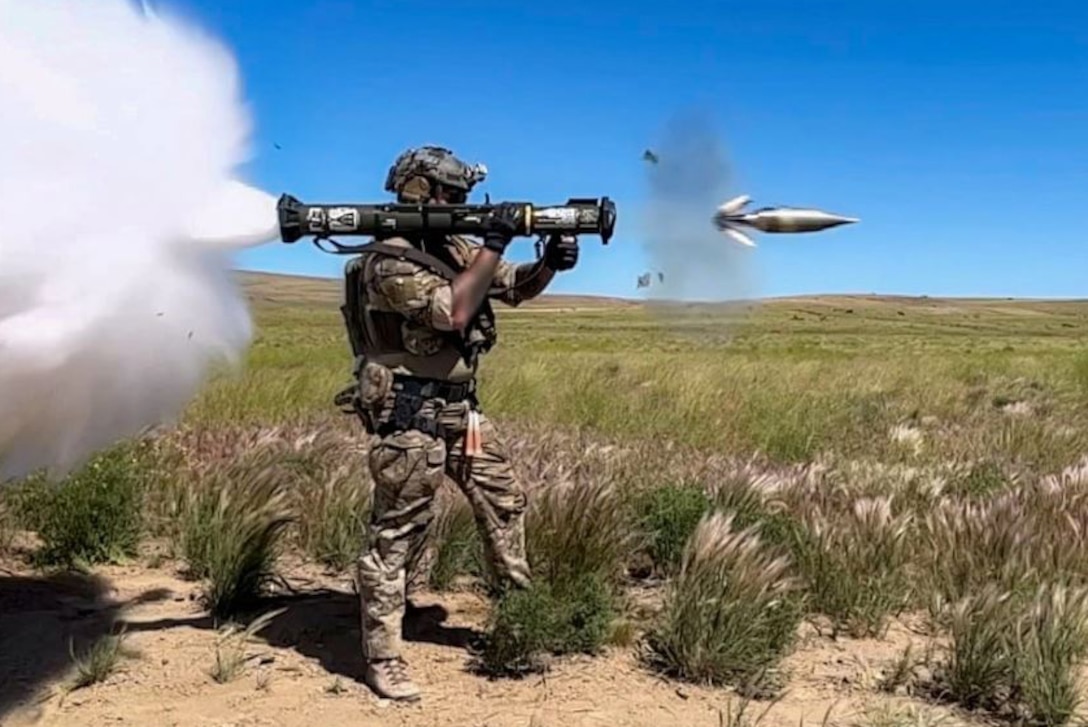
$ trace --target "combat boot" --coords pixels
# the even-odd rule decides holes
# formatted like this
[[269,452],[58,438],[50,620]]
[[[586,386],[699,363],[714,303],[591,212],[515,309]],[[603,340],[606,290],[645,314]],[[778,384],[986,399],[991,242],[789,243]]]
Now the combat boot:
[[375,660],[368,662],[365,674],[365,682],[377,695],[383,698],[402,701],[414,701],[419,699],[421,694],[420,690],[411,680],[408,674],[407,665],[402,658]]

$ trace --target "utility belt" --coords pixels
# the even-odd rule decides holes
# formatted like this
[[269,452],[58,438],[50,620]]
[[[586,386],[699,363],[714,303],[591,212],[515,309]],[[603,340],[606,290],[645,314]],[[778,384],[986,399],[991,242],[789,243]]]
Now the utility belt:
[[442,399],[449,403],[457,403],[474,397],[476,389],[476,383],[474,379],[461,383],[457,383],[433,379],[395,374],[393,378],[392,388],[398,400],[404,397],[409,398],[428,399],[437,398]]
[[470,410],[475,410],[478,405],[475,380],[459,383],[398,374],[393,374],[390,392],[394,395],[392,416],[379,426],[374,420],[373,412],[360,401],[358,383],[346,388],[336,396],[336,403],[344,413],[353,413],[360,417],[368,432],[382,436],[408,429],[416,429],[437,437],[442,432],[438,422],[433,416],[420,415],[421,411],[426,400],[441,399],[448,403],[470,402]]
[[375,433],[380,436],[410,429],[422,431],[433,437],[438,437],[443,434],[441,425],[433,415],[422,415],[420,412],[426,400],[441,399],[448,403],[470,402],[470,408],[475,409],[477,402],[475,397],[476,385],[475,380],[459,383],[394,374],[392,388],[394,399],[392,416],[385,422],[375,428]]

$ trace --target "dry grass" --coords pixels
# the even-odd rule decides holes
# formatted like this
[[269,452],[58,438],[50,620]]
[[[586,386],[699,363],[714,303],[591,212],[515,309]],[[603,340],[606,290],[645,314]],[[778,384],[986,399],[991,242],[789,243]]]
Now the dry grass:
[[890,616],[897,616],[910,605],[910,555],[911,513],[894,513],[892,496],[858,497],[844,513],[828,512],[817,506],[802,514],[794,551],[800,569],[808,579],[812,608],[831,618],[834,636],[842,631],[853,637],[881,636]]
[[686,545],[679,573],[669,587],[661,618],[649,637],[650,661],[668,674],[692,681],[734,685],[746,691],[761,690],[774,682],[773,670],[792,645],[802,610],[798,585],[792,576],[788,557],[764,546],[754,529],[735,530],[732,516],[716,512],[703,517]]
[[98,638],[81,656],[76,653],[74,645],[70,643],[70,655],[75,668],[75,675],[70,689],[81,689],[106,680],[115,673],[123,658],[136,658],[139,654],[125,643],[125,632],[115,634],[108,634]]
[[283,612],[283,609],[262,614],[247,625],[242,627],[235,623],[229,623],[217,633],[214,664],[208,671],[209,676],[217,683],[223,684],[231,682],[243,675],[249,656],[245,648],[253,641],[255,635],[279,614]]
[[[634,307],[502,313],[503,344],[487,359],[482,376],[484,406],[501,425],[519,476],[530,493],[528,548],[536,582],[530,591],[496,594],[489,644],[479,656],[490,673],[511,675],[540,670],[559,654],[596,654],[611,644],[638,643],[651,667],[675,678],[730,685],[760,694],[790,678],[777,668],[789,653],[801,618],[828,623],[837,638],[877,638],[904,609],[929,615],[934,657],[922,670],[907,652],[882,684],[1030,724],[1060,725],[1076,719],[1088,607],[1088,358],[1077,347],[1088,329],[1088,306],[1079,304],[823,298],[772,302],[739,316],[704,310],[685,315],[666,336],[655,313]],[[332,399],[350,370],[338,312],[317,283],[298,292],[257,282],[253,289],[260,333],[244,375],[215,380],[192,406],[180,426],[156,439],[155,462],[124,476],[102,478],[104,501],[124,503],[125,481],[154,482],[142,490],[142,533],[166,537],[206,586],[208,610],[223,619],[258,606],[284,552],[343,572],[359,552],[371,496],[365,442],[353,421],[331,418]],[[429,582],[438,589],[481,580],[483,559],[471,514],[456,494],[441,498],[432,536],[438,557]],[[88,523],[59,517],[57,506],[42,505],[32,520],[7,496],[8,531],[56,522],[56,544]],[[655,594],[652,607],[626,599],[632,585]],[[238,666],[224,649],[218,670],[228,679]],[[72,544],[55,551],[61,561],[84,552]]]

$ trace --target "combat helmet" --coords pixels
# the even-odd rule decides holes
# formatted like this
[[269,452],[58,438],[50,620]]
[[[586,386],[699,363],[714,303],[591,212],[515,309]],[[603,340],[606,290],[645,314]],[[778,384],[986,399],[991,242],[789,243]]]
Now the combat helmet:
[[466,198],[474,185],[484,180],[488,171],[484,164],[469,165],[456,157],[449,149],[434,145],[426,145],[415,149],[409,149],[401,153],[390,167],[385,184],[385,191],[395,193],[401,202],[416,202],[425,200],[430,197],[434,185],[441,185],[444,189],[455,192],[454,197]]

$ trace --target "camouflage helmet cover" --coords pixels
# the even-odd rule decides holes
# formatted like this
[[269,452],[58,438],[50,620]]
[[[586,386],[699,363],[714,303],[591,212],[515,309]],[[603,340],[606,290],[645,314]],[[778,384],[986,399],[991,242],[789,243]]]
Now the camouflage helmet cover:
[[471,166],[454,156],[450,150],[440,146],[428,145],[402,152],[390,167],[385,184],[385,191],[395,193],[403,197],[420,197],[430,190],[418,190],[418,184],[412,184],[413,190],[407,189],[412,181],[418,182],[421,178],[429,183],[428,187],[436,183],[451,188],[461,190],[467,195],[475,185],[485,179],[488,171],[485,165],[480,163]]

